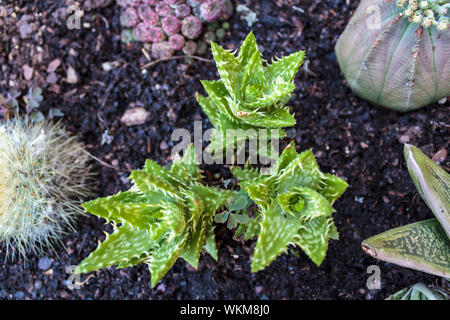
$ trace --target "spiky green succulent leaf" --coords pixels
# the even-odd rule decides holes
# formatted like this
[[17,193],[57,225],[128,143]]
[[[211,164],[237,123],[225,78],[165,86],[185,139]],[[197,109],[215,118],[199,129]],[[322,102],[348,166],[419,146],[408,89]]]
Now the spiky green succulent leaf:
[[148,263],[151,274],[151,284],[153,288],[163,277],[175,263],[182,253],[184,247],[186,243],[188,236],[187,232],[185,232],[171,241],[167,241],[163,240],[158,243],[158,245],[153,248],[152,254],[149,263]]
[[[285,132],[281,128],[293,126],[296,121],[286,105],[290,99],[295,88],[294,78],[304,58],[304,52],[297,52],[268,64],[263,60],[254,36],[251,32],[244,41],[237,56],[214,43],[211,44],[213,54],[220,77],[219,81],[201,81],[209,97],[196,94],[197,100],[209,118],[216,131],[213,136],[210,148],[214,154],[219,154],[228,147],[235,148],[235,142],[226,140],[227,130],[240,129],[245,131],[254,130],[257,138],[259,134],[259,129],[276,129],[277,138],[285,136]],[[250,140],[255,134],[244,133],[239,134],[238,140]]]
[[450,237],[450,174],[436,164],[417,148],[409,144],[405,144],[404,149],[404,154],[411,177],[419,193],[439,221],[449,237]]
[[124,224],[123,226],[119,227],[111,234],[106,234],[106,239],[85,259],[77,266],[74,272],[77,273],[86,273],[92,271],[94,271],[121,263],[127,262],[144,254],[149,252],[155,244],[149,235],[148,231],[135,228],[128,224]]
[[115,195],[103,198],[100,198],[84,203],[83,208],[87,211],[109,221],[112,221],[118,224],[123,223],[127,223],[140,229],[147,229],[155,221],[156,217],[161,210],[161,206],[157,203],[165,198],[163,194],[155,192],[145,194],[131,191],[127,191],[125,192],[120,192]]
[[133,170],[130,176],[134,186],[128,191],[119,193],[115,195],[90,201],[83,205],[86,211],[112,222],[116,226],[114,232],[110,235],[76,268],[75,272],[80,273],[98,270],[105,267],[116,265],[120,268],[132,266],[142,262],[148,264],[151,275],[152,286],[156,285],[179,258],[183,258],[192,266],[197,267],[202,248],[206,247],[209,253],[217,259],[217,250],[213,244],[214,236],[212,223],[215,212],[224,205],[227,199],[231,195],[231,191],[222,191],[218,189],[200,184],[201,174],[195,156],[194,148],[190,146],[186,151],[182,159],[176,159],[168,170],[152,161],[148,160],[142,170]]
[[279,255],[286,251],[289,245],[299,245],[315,264],[320,265],[325,257],[328,246],[328,239],[338,239],[338,234],[332,219],[333,208],[332,203],[344,192],[348,185],[344,180],[331,175],[322,173],[311,150],[297,154],[293,142],[283,152],[269,174],[263,174],[247,165],[245,168],[232,167],[232,172],[238,179],[241,186],[260,209],[254,218],[244,227],[238,230],[247,239],[258,236],[252,263],[252,273],[261,270],[271,263]]
[[210,227],[210,229],[208,231],[206,238],[206,242],[204,246],[205,251],[215,260],[218,261],[218,251],[215,237],[214,228],[215,227]]

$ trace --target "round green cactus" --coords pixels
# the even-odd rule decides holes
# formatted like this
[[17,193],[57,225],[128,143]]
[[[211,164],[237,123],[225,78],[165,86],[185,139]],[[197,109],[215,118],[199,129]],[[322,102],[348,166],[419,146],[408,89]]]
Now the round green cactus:
[[450,50],[450,33],[448,29],[450,0],[430,0],[426,1],[408,0],[389,1],[373,0],[362,0],[345,30],[336,44],[336,53],[339,64],[349,85],[355,93],[365,99],[382,106],[400,111],[414,110],[439,100],[450,95],[450,65],[448,61],[448,54]]

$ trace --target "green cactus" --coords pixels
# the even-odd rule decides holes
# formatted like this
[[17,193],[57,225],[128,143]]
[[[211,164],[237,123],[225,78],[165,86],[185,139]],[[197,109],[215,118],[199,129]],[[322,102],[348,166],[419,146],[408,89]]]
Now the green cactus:
[[6,245],[6,256],[16,257],[21,256],[25,257],[29,251],[40,252],[60,241],[60,237],[64,233],[66,228],[71,229],[75,217],[83,212],[79,206],[83,197],[89,193],[89,171],[87,167],[88,156],[84,151],[83,146],[73,137],[69,137],[66,131],[58,124],[53,124],[49,122],[34,122],[28,119],[15,119],[0,123],[0,241],[4,241]]
[[260,209],[250,223],[240,225],[237,234],[243,234],[246,240],[258,236],[251,267],[253,272],[257,272],[271,263],[277,256],[286,251],[290,244],[297,245],[312,259],[315,264],[320,265],[325,257],[329,239],[338,239],[338,234],[332,218],[333,209],[332,205],[342,194],[349,185],[343,180],[333,175],[322,173],[311,150],[305,151],[300,154],[295,151],[295,146],[292,142],[283,152],[269,174],[262,174],[249,166],[243,168],[235,167],[231,169],[242,187]]
[[213,222],[213,218],[217,209],[224,205],[225,201],[233,193],[229,191],[220,191],[216,188],[203,186],[200,182],[202,178],[195,156],[194,148],[190,145],[182,159],[175,160],[169,169],[164,169],[152,160],[147,160],[143,169],[132,171],[130,178],[133,182],[133,186],[130,190],[111,196],[90,201],[83,205],[86,211],[113,223],[114,231],[84,260],[76,268],[75,273],[84,273],[115,265],[121,268],[133,266],[139,263],[145,263],[149,265],[152,286],[156,285],[180,257],[196,269],[203,248],[217,260]]
[[337,41],[335,51],[341,69],[351,89],[358,95],[378,105],[399,111],[408,111],[420,108],[450,95],[450,65],[448,61],[448,53],[450,49],[449,12],[450,0],[444,0],[397,0],[382,1],[378,0],[362,0],[343,33]]
[[[216,81],[201,81],[209,97],[196,94],[197,100],[216,130],[212,138],[210,149],[215,154],[221,152],[229,147],[234,148],[236,143],[250,139],[256,139],[260,129],[274,129],[266,132],[269,140],[285,137],[284,127],[289,127],[295,125],[295,120],[286,105],[295,89],[294,78],[304,58],[304,52],[300,51],[278,60],[273,61],[267,65],[263,60],[253,33],[250,33],[242,44],[238,56],[224,49],[215,43],[211,43],[212,51],[221,79]],[[230,140],[229,132],[240,132]]]
[[413,146],[405,144],[404,152],[409,171],[418,191],[437,218],[430,219],[395,228],[364,240],[361,245],[364,251],[375,258],[442,277],[450,277],[450,242],[448,226],[450,219],[449,207],[450,199],[450,175],[423,154],[420,150]]

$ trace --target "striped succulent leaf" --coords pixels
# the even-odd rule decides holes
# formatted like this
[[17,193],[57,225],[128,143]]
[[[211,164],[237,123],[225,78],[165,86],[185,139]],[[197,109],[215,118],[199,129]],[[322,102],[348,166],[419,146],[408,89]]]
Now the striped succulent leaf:
[[213,217],[217,209],[224,205],[231,192],[205,186],[200,183],[202,177],[195,156],[194,149],[191,145],[186,151],[182,159],[175,160],[170,169],[163,168],[149,159],[142,170],[133,170],[130,177],[134,184],[131,190],[107,197],[96,199],[84,204],[85,210],[112,223],[114,227],[114,232],[106,237],[92,253],[77,266],[75,273],[85,273],[116,265],[120,268],[130,267],[140,263],[145,263],[149,265],[152,286],[156,285],[180,257],[197,269],[200,254],[203,248],[217,260],[217,250],[214,241]]
[[341,196],[348,186],[345,181],[335,176],[325,174],[321,171],[311,150],[298,154],[295,150],[295,146],[292,142],[283,152],[269,174],[262,174],[248,166],[244,168],[235,167],[231,170],[238,180],[241,186],[258,206],[259,210],[251,223],[247,224],[247,230],[241,230],[246,239],[256,236],[258,237],[252,262],[252,272],[256,272],[266,267],[279,255],[286,251],[289,245],[298,245],[317,265],[321,264],[326,254],[329,239],[338,239],[338,234],[331,215],[334,211],[332,205],[335,200]]
[[387,231],[367,239],[362,243],[363,250],[370,255],[378,259],[431,274],[448,278],[450,275],[450,241],[437,219],[433,218],[399,227]]
[[449,237],[450,237],[450,175],[435,163],[416,147],[405,143],[404,149],[404,153],[410,175],[419,193],[439,221]]
[[252,135],[260,129],[272,129],[277,133],[277,137],[282,137],[286,134],[282,128],[295,125],[295,120],[286,105],[290,99],[295,88],[294,78],[304,58],[304,51],[299,51],[281,59],[273,60],[270,65],[263,60],[253,33],[250,33],[242,44],[238,56],[214,43],[211,44],[214,58],[221,80],[213,81],[202,81],[207,97],[197,94],[197,100],[209,118],[215,129],[210,148],[213,153],[218,153],[234,142],[226,139],[228,130],[242,130],[236,138],[237,141],[256,138]]
[[404,153],[409,171],[419,193],[437,218],[418,222],[392,229],[372,237],[363,241],[362,247],[365,252],[378,259],[428,273],[448,278],[450,274],[450,240],[448,227],[450,219],[449,213],[450,201],[449,189],[450,183],[450,175],[437,165],[417,148],[406,144],[404,148]]

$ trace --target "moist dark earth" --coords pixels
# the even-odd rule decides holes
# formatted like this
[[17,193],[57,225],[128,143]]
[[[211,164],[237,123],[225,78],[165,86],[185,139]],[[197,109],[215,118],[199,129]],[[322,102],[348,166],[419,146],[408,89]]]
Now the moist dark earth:
[[[101,220],[88,214],[79,218],[74,233],[67,233],[57,250],[2,263],[0,267],[0,298],[12,299],[382,299],[407,286],[420,282],[432,285],[442,284],[440,278],[373,259],[361,250],[360,244],[365,238],[388,229],[432,217],[431,213],[416,191],[408,173],[402,152],[404,142],[416,145],[448,171],[450,166],[449,151],[449,103],[445,100],[414,112],[399,113],[373,105],[355,96],[346,84],[336,60],[334,45],[356,7],[357,1],[280,0],[274,1],[241,1],[259,16],[252,28],[235,12],[226,38],[219,43],[229,49],[237,49],[250,30],[254,31],[265,59],[304,50],[307,61],[295,79],[296,88],[290,104],[298,122],[289,134],[296,142],[298,151],[312,148],[323,171],[338,174],[351,186],[335,204],[335,219],[340,235],[340,241],[331,241],[326,259],[319,269],[303,252],[297,256],[290,252],[281,256],[262,272],[250,273],[250,258],[256,241],[234,241],[230,231],[221,225],[216,228],[219,251],[219,263],[206,255],[202,256],[198,270],[191,269],[181,258],[153,290],[150,286],[150,273],[145,265],[119,270],[111,268],[95,272],[79,290],[70,290],[66,284],[66,267],[77,264],[93,250],[111,228]],[[218,74],[213,62],[176,60],[161,62],[142,72],[141,67],[148,62],[143,54],[139,42],[127,45],[120,41],[120,10],[112,1],[104,7],[84,11],[81,30],[68,30],[64,10],[72,1],[3,1],[1,5],[12,10],[0,15],[0,92],[4,95],[13,87],[25,94],[30,86],[42,87],[44,99],[37,110],[49,118],[55,107],[63,112],[62,123],[85,144],[88,151],[102,162],[92,159],[94,196],[107,196],[130,187],[127,177],[130,170],[142,167],[147,157],[163,165],[170,164],[171,134],[175,128],[187,128],[192,134],[194,120],[202,121],[204,130],[211,127],[206,116],[195,101],[195,92],[204,93],[200,79],[217,80]],[[150,114],[144,125],[126,126],[120,120],[126,110],[137,106],[145,108]],[[207,182],[216,183],[232,177],[227,167],[203,166]],[[366,269],[372,265],[380,266],[381,290],[368,290],[366,284],[369,274]],[[67,79],[68,68],[76,70],[76,79]],[[62,63],[55,71],[48,65],[56,59]],[[106,131],[113,140],[102,144],[102,136]],[[24,64],[34,69],[32,75],[25,76]],[[5,259],[5,248],[0,247],[0,261]],[[108,72],[103,65],[106,61],[111,67]],[[25,14],[30,18],[24,22],[20,20]],[[27,34],[27,24],[33,30]],[[212,59],[209,53],[203,58]]]

